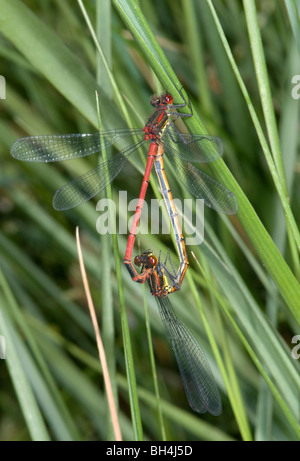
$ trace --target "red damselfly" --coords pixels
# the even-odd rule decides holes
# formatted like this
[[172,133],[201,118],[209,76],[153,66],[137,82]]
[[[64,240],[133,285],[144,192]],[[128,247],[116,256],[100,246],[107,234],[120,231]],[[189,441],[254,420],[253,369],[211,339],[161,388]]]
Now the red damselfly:
[[[107,186],[121,171],[130,155],[146,141],[150,141],[146,167],[137,207],[129,237],[124,259],[126,265],[132,278],[136,281],[143,282],[149,277],[147,273],[143,277],[137,272],[131,261],[134,242],[152,167],[156,156],[159,151],[161,155],[165,151],[172,165],[174,173],[196,198],[203,199],[205,204],[221,213],[230,214],[235,214],[239,208],[234,195],[224,186],[194,166],[193,163],[202,163],[214,161],[222,155],[223,149],[220,139],[214,136],[180,133],[173,122],[179,117],[193,117],[191,104],[179,92],[184,102],[180,104],[174,104],[172,96],[168,93],[158,96],[153,96],[150,101],[155,110],[143,129],[114,130],[91,134],[75,134],[34,136],[23,138],[15,142],[11,149],[11,155],[20,160],[38,162],[54,162],[84,157],[99,152],[104,148],[116,146],[119,152],[106,162],[103,162],[93,169],[85,173],[59,189],[55,194],[53,200],[53,207],[58,210],[66,210],[79,205],[90,199]],[[178,113],[176,110],[188,106],[191,113]],[[132,142],[133,136],[143,136],[136,142]]]

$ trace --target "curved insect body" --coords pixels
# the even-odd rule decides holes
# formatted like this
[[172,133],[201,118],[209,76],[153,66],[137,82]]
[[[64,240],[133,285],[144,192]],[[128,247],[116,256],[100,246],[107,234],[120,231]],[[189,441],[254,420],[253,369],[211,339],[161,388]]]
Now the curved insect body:
[[[230,214],[236,213],[238,208],[234,195],[225,187],[194,166],[193,163],[212,162],[221,156],[223,152],[221,141],[215,137],[207,135],[198,135],[186,133],[180,133],[173,122],[179,117],[193,117],[191,102],[185,100],[180,91],[183,102],[179,104],[174,104],[172,95],[168,93],[158,96],[153,96],[150,101],[151,105],[156,109],[145,125],[143,129],[115,130],[91,134],[75,134],[40,136],[33,136],[21,139],[15,142],[11,149],[11,155],[19,160],[39,162],[52,162],[61,161],[84,157],[93,154],[111,146],[116,146],[119,152],[106,162],[101,163],[95,168],[85,173],[59,189],[55,194],[53,200],[53,207],[58,210],[66,210],[77,206],[92,198],[103,189],[120,173],[130,156],[146,141],[150,141],[145,172],[138,203],[125,254],[124,261],[133,280],[141,283],[148,279],[148,274],[143,279],[137,272],[132,262],[132,252],[143,203],[148,185],[151,171],[154,161],[161,187],[170,192],[163,195],[177,238],[177,246],[179,253],[184,253],[183,245],[180,241],[182,234],[175,217],[176,213],[172,202],[170,190],[163,167],[163,153],[167,155],[177,176],[196,198],[203,198],[206,205],[221,213]],[[188,263],[186,257],[186,263],[178,269],[177,286],[182,282]],[[190,113],[178,113],[177,110],[188,106]],[[141,136],[137,142],[132,143],[132,136]]]

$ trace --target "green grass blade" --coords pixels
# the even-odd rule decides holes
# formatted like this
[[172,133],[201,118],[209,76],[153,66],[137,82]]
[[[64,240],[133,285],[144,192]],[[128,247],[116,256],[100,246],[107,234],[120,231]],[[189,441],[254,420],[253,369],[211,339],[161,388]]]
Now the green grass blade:
[[298,53],[300,54],[300,16],[299,3],[295,0],[285,0],[285,4],[287,9],[289,18],[293,32],[298,49]]
[[[20,342],[7,314],[5,310],[9,310],[9,303],[1,295],[0,304],[0,320],[1,334],[4,336],[6,344],[6,361],[10,376],[23,413],[24,418],[27,423],[27,426],[33,440],[44,441],[49,440],[49,435],[33,392],[32,388],[24,370],[24,366],[20,359],[18,347],[21,347]],[[6,281],[1,270],[0,271],[0,282],[2,289],[8,291],[9,289]]]

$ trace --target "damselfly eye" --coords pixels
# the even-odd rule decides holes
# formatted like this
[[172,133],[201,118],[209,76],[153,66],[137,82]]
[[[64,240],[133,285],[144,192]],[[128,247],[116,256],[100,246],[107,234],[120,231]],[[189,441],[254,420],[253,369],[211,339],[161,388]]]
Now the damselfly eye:
[[136,256],[134,259],[134,264],[139,267],[141,265],[140,256]]
[[149,263],[153,266],[155,266],[157,263],[157,259],[154,255],[150,255],[152,256],[149,256]]
[[171,94],[166,94],[165,97],[165,102],[169,104],[172,104],[173,102],[173,98]]

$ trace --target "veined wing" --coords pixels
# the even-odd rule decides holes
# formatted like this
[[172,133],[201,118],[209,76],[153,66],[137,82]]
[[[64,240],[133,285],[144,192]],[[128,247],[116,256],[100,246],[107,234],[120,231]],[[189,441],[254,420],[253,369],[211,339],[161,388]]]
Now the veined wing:
[[165,327],[175,355],[183,382],[186,395],[189,403],[192,409],[197,412],[202,413],[208,412],[215,416],[222,414],[222,405],[219,393],[213,376],[206,356],[202,348],[190,331],[177,317],[168,298],[166,297],[156,297],[158,303],[160,315],[163,323]]
[[194,163],[206,163],[216,161],[223,153],[223,146],[221,140],[216,137],[208,135],[202,135],[186,133],[181,133],[174,127],[168,126],[162,140],[165,144],[167,150],[174,155],[178,156],[182,159]]
[[57,210],[65,210],[73,208],[89,200],[106,187],[120,172],[124,166],[128,158],[144,141],[144,138],[137,143],[133,144],[120,152],[107,161],[102,163],[93,169],[86,172],[61,188],[55,193],[53,200],[53,207]]
[[112,130],[101,133],[97,132],[92,134],[80,134],[82,133],[72,134],[35,136],[26,137],[16,141],[11,148],[10,152],[13,157],[19,160],[37,162],[55,162],[84,157],[101,151],[103,148],[107,148],[112,145],[118,143],[118,150],[124,149],[134,142],[131,136],[143,134],[143,130],[137,129],[127,130]]
[[174,170],[174,173],[192,194],[196,198],[204,200],[205,205],[215,210],[220,213],[231,215],[237,213],[238,209],[238,204],[235,196],[230,190],[200,170],[189,162],[184,162],[178,157],[175,158],[170,155],[168,150],[166,152]]

